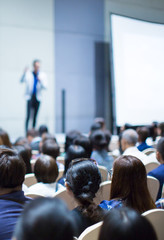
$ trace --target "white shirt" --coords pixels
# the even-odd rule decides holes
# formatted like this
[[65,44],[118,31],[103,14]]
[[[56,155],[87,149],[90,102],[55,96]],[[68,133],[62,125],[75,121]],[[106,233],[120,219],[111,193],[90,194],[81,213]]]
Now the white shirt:
[[[25,96],[26,100],[30,100],[32,95],[34,84],[34,79],[33,72],[29,71],[28,71],[24,74],[23,75],[21,79],[21,82],[25,82],[26,84]],[[42,90],[47,88],[47,78],[45,73],[41,72],[39,72],[38,77],[40,81],[38,81],[37,86],[36,93],[36,97],[39,102],[41,99],[41,94]]]
[[[28,188],[28,194],[40,194],[46,197],[53,197],[56,191],[56,185],[57,183],[56,182],[52,183],[44,183],[41,182],[37,183],[33,185]],[[60,184],[58,184],[58,188],[57,190],[60,190],[65,189],[64,186],[63,186]]]
[[130,155],[136,157],[142,161],[144,165],[145,165],[150,162],[151,162],[149,158],[143,153],[136,148],[138,147],[132,146],[134,147],[130,147],[126,149],[123,153],[123,155]]

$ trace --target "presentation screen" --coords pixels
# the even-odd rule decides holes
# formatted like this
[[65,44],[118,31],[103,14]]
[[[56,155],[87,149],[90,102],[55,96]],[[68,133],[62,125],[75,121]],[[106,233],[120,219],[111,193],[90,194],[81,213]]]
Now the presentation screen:
[[113,81],[115,94],[115,109],[116,125],[120,126],[126,123],[134,125],[144,125],[152,123],[154,121],[164,121],[164,25],[129,18],[112,14],[111,17],[111,29],[113,61]]

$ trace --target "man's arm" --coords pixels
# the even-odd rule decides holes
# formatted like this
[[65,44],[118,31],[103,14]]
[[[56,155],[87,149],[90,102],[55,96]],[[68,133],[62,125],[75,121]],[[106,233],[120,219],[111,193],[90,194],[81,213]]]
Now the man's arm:
[[22,76],[20,80],[21,84],[22,83],[27,81],[26,76],[27,70],[28,72],[28,67],[26,67]]

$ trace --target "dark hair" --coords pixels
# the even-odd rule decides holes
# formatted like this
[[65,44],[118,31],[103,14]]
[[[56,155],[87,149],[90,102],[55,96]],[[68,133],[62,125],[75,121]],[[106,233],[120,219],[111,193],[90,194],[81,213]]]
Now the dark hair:
[[20,157],[21,155],[21,157],[25,163],[26,167],[26,174],[29,173],[31,173],[32,172],[30,160],[31,160],[32,154],[30,146],[27,144],[23,145],[18,145],[14,147],[17,151],[19,155]]
[[135,211],[129,208],[123,208],[125,207],[117,209],[113,209],[107,213],[105,217],[104,216],[104,221],[100,231],[99,238],[99,240],[139,240],[137,239],[157,240],[157,237],[152,225],[151,224],[147,219]]
[[101,181],[101,175],[97,166],[91,159],[77,159],[71,163],[70,167],[67,172],[66,177],[66,183],[68,184],[70,191],[72,191],[76,200],[80,203],[80,209],[83,215],[90,218],[92,222],[96,223],[97,222],[102,220],[103,216],[102,211],[103,213],[102,209],[93,202],[95,195],[99,189],[99,188]]
[[36,161],[34,167],[34,173],[36,178],[38,182],[48,183],[52,183],[56,181],[57,178],[59,173],[58,171],[58,167],[56,161],[51,157],[47,155],[41,155]]
[[90,128],[91,133],[97,130],[100,130],[101,128],[101,124],[98,122],[96,122],[92,124]]
[[92,145],[92,147],[98,149],[96,150],[100,150],[106,148],[107,144],[107,142],[105,134],[102,130],[97,130],[95,131],[91,134],[90,138]]
[[15,146],[19,145],[23,145],[28,144],[28,142],[27,138],[23,137],[18,137],[15,142],[14,144]]
[[144,164],[137,158],[133,156],[127,156],[129,155],[125,156],[121,156],[114,161],[113,170],[112,182],[111,187],[111,193],[110,198],[113,199],[122,199],[124,203],[125,206],[131,207],[138,211],[141,213],[156,207],[150,195],[147,185],[147,179],[146,170]]
[[43,133],[48,133],[48,127],[45,125],[41,125],[39,128],[39,134],[41,137]]
[[73,130],[71,131],[66,134],[65,147],[65,152],[66,152],[69,146],[73,144],[74,140],[79,136],[81,136],[81,133],[80,132],[76,130]]
[[47,140],[51,140],[55,142],[56,144],[57,142],[57,141],[54,135],[51,134],[47,132],[48,133],[44,132],[42,135],[42,143],[43,143]]
[[162,122],[158,124],[158,127],[161,131],[160,136],[164,137],[164,122]]
[[8,133],[1,128],[0,129],[0,137],[2,141],[2,145],[4,145],[10,148],[12,147],[12,145],[10,141]]
[[72,160],[75,159],[80,158],[84,158],[86,154],[85,150],[82,146],[76,145],[70,145],[66,153],[65,162],[65,166],[64,175],[65,175]]
[[58,158],[56,157],[59,156],[60,150],[59,145],[54,141],[49,139],[45,141],[44,140],[42,147],[42,153],[50,156],[54,158],[54,159]]
[[99,123],[101,127],[101,129],[104,129],[105,127],[105,121],[103,117],[99,117],[95,118],[95,123]]
[[23,181],[24,181],[25,171],[25,164],[24,162],[18,155],[14,150],[7,148],[0,148],[0,187],[3,188],[14,188],[22,185]]
[[163,161],[164,159],[164,137],[161,137],[157,144],[156,148],[159,153],[161,154],[162,158]]
[[29,129],[26,134],[26,137],[30,136],[34,138],[35,137],[39,136],[39,132],[37,130],[33,129]]
[[20,218],[17,223],[15,230],[14,237],[18,240],[29,240],[33,239],[38,240],[73,240],[74,231],[73,227],[73,223],[68,210],[66,206],[62,200],[55,198],[40,198],[32,201],[26,206]]
[[137,127],[137,132],[139,137],[138,141],[141,142],[145,142],[149,135],[149,129],[146,127],[139,127],[138,129]]
[[[73,144],[82,146],[85,150],[86,154],[85,157],[88,158],[91,156],[92,148],[92,146],[89,138],[83,135],[81,135],[77,137],[73,142]],[[77,156],[76,158],[78,158]]]

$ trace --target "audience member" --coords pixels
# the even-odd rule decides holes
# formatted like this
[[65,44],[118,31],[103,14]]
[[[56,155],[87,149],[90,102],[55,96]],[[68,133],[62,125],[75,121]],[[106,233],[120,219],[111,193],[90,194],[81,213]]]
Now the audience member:
[[69,211],[63,201],[59,199],[42,198],[34,200],[26,207],[21,216],[16,226],[14,234],[13,240],[50,240],[73,240],[74,233],[73,224],[72,220],[70,216]]
[[94,162],[92,160],[88,159],[77,159],[73,161],[72,162],[67,172],[66,177],[66,187],[69,193],[73,195],[78,205],[79,206],[72,211],[72,215],[76,222],[77,229],[76,230],[76,236],[79,236],[85,229],[91,225],[96,223],[102,220],[104,216],[104,210],[102,209],[93,202],[95,195],[99,189],[99,188],[101,181],[101,175],[98,168]]
[[25,172],[25,164],[24,162],[18,155],[14,150],[7,148],[0,148],[0,227],[1,225],[0,232],[0,239],[4,239],[7,240],[11,239],[14,228],[17,221],[17,219],[20,215],[22,211],[23,207],[23,205],[29,201],[30,199],[25,197],[23,192],[22,189],[22,185],[24,180]]
[[61,185],[65,186],[65,182],[66,176],[67,171],[72,160],[78,158],[84,158],[86,156],[86,152],[84,148],[82,146],[76,145],[70,145],[68,149],[67,150],[65,158],[65,167],[63,177],[60,179],[59,179],[58,183],[63,184]]
[[131,207],[141,213],[142,213],[148,210],[155,208],[155,204],[152,199],[149,192],[147,185],[147,178],[145,166],[143,164],[139,159],[133,156],[121,156],[115,160],[114,163],[113,168],[113,172],[111,188],[110,201],[105,200],[101,202],[100,206],[105,209],[109,210],[113,208],[119,208],[123,206]]
[[150,222],[144,217],[140,215],[140,214],[133,210],[128,208],[122,208],[120,209],[114,209],[106,214],[103,224],[101,228],[99,236],[99,240],[140,240],[138,239],[147,240],[157,240],[157,237],[154,229]]
[[41,155],[36,161],[35,165],[34,166],[34,173],[37,180],[37,183],[29,187],[28,192],[34,194],[40,194],[46,197],[52,197],[55,193],[55,192],[64,188],[61,184],[57,183],[56,182],[58,175],[59,174],[57,164],[55,160],[51,157],[47,155]]
[[156,157],[160,164],[157,168],[149,172],[148,175],[154,177],[159,180],[160,185],[157,197],[157,201],[160,197],[161,199],[163,185],[164,183],[164,137],[161,137],[159,141],[158,142],[156,149],[157,149],[156,152]]
[[100,129],[104,131],[106,128],[105,122],[104,118],[100,117],[96,117],[98,118],[95,118],[94,122],[95,120],[95,123],[99,123],[101,127],[102,128]]
[[10,139],[8,133],[1,128],[0,129],[0,133],[1,145],[3,145],[10,148],[12,147],[12,145],[10,141]]
[[45,125],[41,125],[39,128],[39,135],[41,138],[44,133],[48,133],[48,127]]
[[92,150],[92,146],[89,138],[83,135],[81,135],[77,137],[73,142],[74,145],[78,145],[83,147],[85,149],[86,155],[85,157],[88,158],[90,158]]
[[98,164],[99,165],[106,167],[108,170],[109,172],[111,168],[112,168],[114,159],[113,158],[113,157],[108,154],[107,150],[106,150],[108,145],[105,133],[101,130],[97,130],[92,133],[90,139],[91,139],[92,147],[92,151],[91,158],[95,160]]
[[67,152],[68,147],[73,144],[74,140],[79,136],[81,136],[81,133],[80,132],[76,130],[73,130],[71,131],[66,134],[65,147],[65,152]]
[[149,131],[147,127],[140,127],[138,128],[137,129],[138,137],[138,141],[139,145],[137,147],[139,151],[142,151],[149,148],[153,148],[147,144],[146,141],[146,140],[149,136]]
[[41,137],[39,135],[39,131],[38,131],[34,129],[31,129],[27,131],[26,135],[28,142],[30,145],[32,150],[36,150],[39,151],[39,144],[41,140]]
[[15,142],[14,145],[14,146],[21,145],[29,144],[27,138],[25,137],[18,137]]
[[32,173],[31,164],[30,162],[32,154],[31,151],[31,147],[30,149],[29,145],[25,144],[26,145],[18,145],[14,147],[17,151],[19,155],[23,160],[25,162],[26,168],[26,174],[31,173]]
[[48,139],[49,140],[45,140],[43,143],[42,148],[42,153],[50,156],[55,159],[55,160],[57,163],[59,170],[64,170],[64,165],[60,163],[57,161],[56,160],[56,159],[59,155],[60,154],[60,150],[59,146],[54,140]]
[[101,130],[101,124],[97,122],[96,122],[91,125],[89,135],[88,133],[89,137],[90,137],[94,131]]
[[131,155],[136,157],[141,160],[144,164],[147,164],[149,162],[149,158],[143,153],[138,150],[136,146],[136,144],[138,140],[138,135],[136,131],[132,129],[129,129],[125,130],[122,134],[121,142],[121,146],[123,151],[123,155]]

